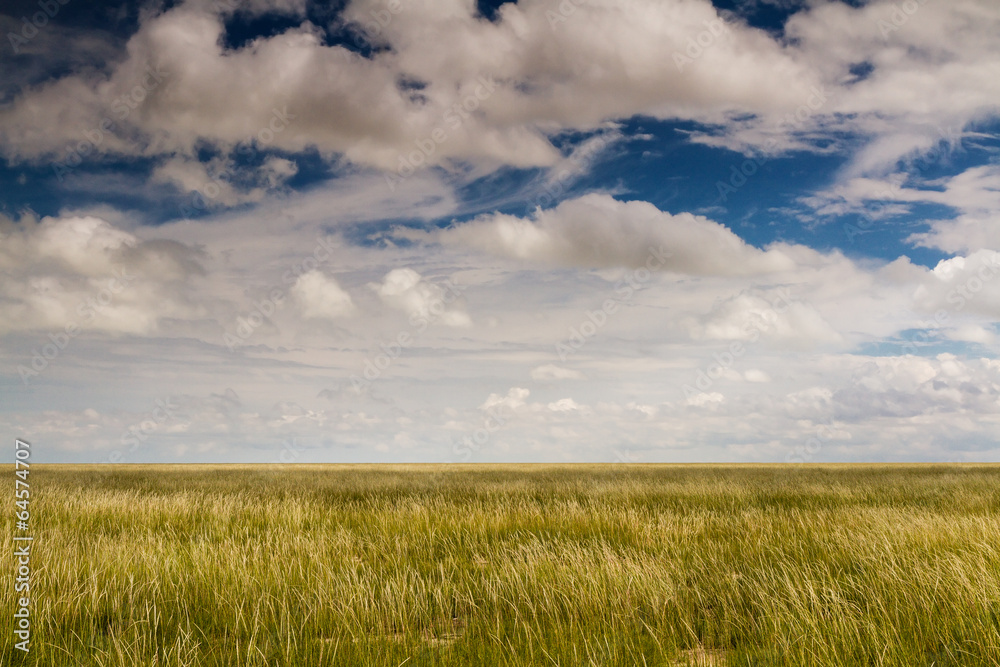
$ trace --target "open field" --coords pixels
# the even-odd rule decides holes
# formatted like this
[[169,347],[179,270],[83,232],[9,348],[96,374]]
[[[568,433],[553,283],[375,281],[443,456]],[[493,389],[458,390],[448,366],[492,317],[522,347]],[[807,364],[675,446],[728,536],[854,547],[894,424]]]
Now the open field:
[[[281,665],[879,665],[892,666],[1000,665],[1000,465],[713,466],[608,464],[561,466],[122,466],[32,466],[34,638],[27,665]],[[3,610],[14,609],[12,559],[8,555],[0,596]],[[3,633],[0,663],[21,664],[10,631]],[[7,542],[14,531],[12,506],[2,520]]]

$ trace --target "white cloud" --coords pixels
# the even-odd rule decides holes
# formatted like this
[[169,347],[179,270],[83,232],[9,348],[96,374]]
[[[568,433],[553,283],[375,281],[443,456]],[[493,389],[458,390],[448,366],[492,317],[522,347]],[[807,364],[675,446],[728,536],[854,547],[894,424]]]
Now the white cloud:
[[686,401],[687,405],[698,407],[715,407],[717,406],[725,401],[725,396],[718,392],[712,392],[710,393],[702,392],[691,396]]
[[714,305],[711,311],[691,324],[691,336],[696,340],[722,340],[755,342],[762,338],[785,344],[807,347],[817,345],[843,343],[841,335],[809,304],[791,300],[786,290],[778,290],[771,294],[741,293]]
[[820,216],[859,213],[863,218],[854,228],[856,234],[880,227],[885,219],[909,213],[912,204],[930,203],[952,207],[958,214],[955,218],[929,221],[930,231],[913,234],[906,240],[916,245],[940,249],[949,252],[968,252],[984,248],[1000,248],[1000,235],[995,212],[1000,209],[1000,165],[975,166],[944,179],[924,183],[901,172],[878,178],[858,177],[843,180],[802,200]]
[[966,324],[951,330],[946,331],[945,334],[949,339],[958,341],[985,344],[991,344],[997,341],[997,335],[992,331],[978,325],[970,324]]
[[[0,150],[14,161],[72,157],[83,138],[86,152],[193,157],[201,141],[227,149],[255,138],[260,146],[295,152],[317,147],[323,155],[404,175],[423,165],[472,162],[488,166],[558,166],[563,158],[548,139],[562,130],[592,130],[637,115],[696,121],[717,131],[692,133],[694,140],[746,151],[830,150],[830,138],[852,133],[869,139],[844,173],[885,175],[897,162],[933,149],[939,140],[997,113],[1000,11],[988,0],[924,3],[909,16],[890,0],[879,0],[856,7],[837,2],[811,3],[787,20],[782,41],[720,14],[708,0],[602,0],[553,6],[542,0],[503,4],[494,22],[480,19],[475,4],[464,0],[409,0],[391,12],[381,0],[356,0],[348,4],[342,20],[368,31],[368,38],[387,47],[365,58],[338,45],[326,46],[321,32],[306,20],[302,0],[242,5],[242,12],[278,11],[301,19],[299,26],[224,52],[224,10],[215,4],[191,0],[164,11],[147,13],[123,55],[104,70],[75,73],[28,89],[0,111]],[[168,163],[156,178],[181,183],[190,179]],[[290,164],[272,164],[266,169],[279,181],[289,174]],[[863,78],[849,72],[860,63],[871,69]],[[386,16],[385,25],[375,25],[372,12]],[[417,82],[416,91],[400,81]],[[105,116],[114,124],[102,130]]]
[[259,170],[265,182],[271,189],[279,186],[298,173],[298,165],[294,162],[287,159],[272,156],[267,158],[261,166]]
[[488,410],[500,408],[506,408],[512,411],[516,411],[525,405],[525,400],[531,394],[529,389],[517,387],[513,387],[508,390],[506,395],[502,396],[498,394],[492,393],[480,407],[480,410]]
[[562,367],[552,364],[546,364],[532,369],[529,376],[534,380],[540,382],[551,382],[561,380],[580,380],[585,379],[585,375],[578,371]]
[[[884,173],[893,168],[898,160],[931,150],[941,140],[954,135],[954,131],[997,111],[1000,82],[992,73],[1000,61],[1000,46],[994,38],[1000,24],[1000,10],[995,3],[982,0],[961,0],[945,3],[925,2],[907,6],[905,13],[894,0],[879,0],[855,7],[844,3],[818,3],[790,18],[785,28],[785,36],[797,41],[800,58],[826,81],[837,84],[824,114],[845,114],[836,120],[827,115],[818,120],[827,132],[838,127],[870,135],[871,143],[855,157],[847,174]],[[872,70],[862,81],[848,75],[850,65],[865,63]]]
[[[939,262],[933,270],[925,273],[914,293],[914,304],[921,312],[937,316],[937,324],[953,324],[958,320],[976,316],[994,319],[1000,317],[1000,252],[989,250],[979,250],[966,256],[958,256]],[[933,322],[933,317],[925,318]]]
[[429,322],[439,322],[450,327],[466,327],[472,325],[469,316],[454,303],[458,295],[455,284],[448,282],[445,287],[423,279],[421,275],[411,268],[394,269],[385,275],[381,284],[371,285],[384,302],[407,313],[412,317]]
[[196,302],[194,284],[203,273],[199,251],[173,241],[155,240],[145,241],[96,217],[45,217],[40,222],[26,217],[17,222],[0,218],[0,301],[4,315],[0,320],[0,331],[61,330],[71,327],[76,331],[103,331],[117,333],[153,333],[162,318],[193,318],[205,314]]
[[301,308],[305,318],[336,319],[352,315],[355,310],[353,302],[349,294],[343,290],[335,280],[325,275],[322,271],[313,270],[298,277],[291,290]]
[[[271,434],[278,443],[292,430],[310,440],[312,449],[369,459],[372,441],[387,445],[386,458],[406,445],[408,457],[442,460],[441,431],[475,433],[491,409],[506,420],[477,459],[611,459],[610,448],[641,453],[644,459],[779,458],[827,418],[851,424],[851,440],[831,440],[823,451],[831,458],[918,457],[905,421],[943,413],[942,424],[965,429],[956,447],[975,457],[977,432],[992,425],[990,388],[963,359],[923,363],[881,359],[876,366],[901,366],[894,380],[859,368],[872,357],[818,356],[816,351],[889,337],[929,316],[956,286],[975,276],[979,256],[949,260],[931,271],[902,260],[878,267],[792,245],[742,250],[754,257],[779,252],[789,268],[754,276],[722,275],[693,279],[663,273],[648,281],[568,363],[558,363],[553,344],[615,293],[614,284],[631,269],[552,271],[542,265],[515,270],[506,259],[495,264],[462,244],[378,248],[346,244],[339,236],[318,236],[330,220],[317,192],[286,201],[287,219],[268,208],[158,227],[130,228],[125,215],[69,224],[89,216],[66,216],[34,226],[26,221],[4,227],[0,264],[20,280],[83,279],[122,258],[143,263],[145,328],[116,328],[119,338],[82,338],[39,379],[51,397],[129,364],[128,396],[141,395],[145,382],[174,367],[173,389],[157,381],[157,392],[184,392],[186,387],[216,382],[238,387],[244,406],[237,414],[216,411],[185,427],[188,440],[200,437],[218,457],[257,456],[250,433]],[[392,341],[401,328],[395,311],[419,317],[451,312],[468,317],[464,328],[430,327],[384,369],[367,392],[344,390],[378,353],[371,341]],[[294,308],[278,308],[237,352],[227,351],[221,339],[273,286],[286,289]],[[969,301],[936,334],[990,346],[988,319]],[[92,422],[99,430],[110,408],[93,404],[101,418],[53,417],[49,426],[18,416],[17,427],[50,428],[68,443]],[[27,362],[44,337],[29,332],[6,338],[0,353],[8,369]],[[748,344],[737,326],[757,316],[773,322],[757,346]],[[352,186],[345,219],[364,218],[373,199]],[[745,353],[719,374],[708,370],[734,341],[744,343]],[[340,313],[348,291],[356,308],[334,328],[305,320]],[[687,397],[682,388],[698,379],[700,370],[710,372],[714,381],[702,394]],[[936,426],[915,440],[932,452],[943,432]],[[808,402],[802,392],[818,387],[832,393],[830,403]],[[763,315],[784,289],[790,294],[777,318]],[[460,298],[444,303],[448,290],[444,275],[463,287]],[[876,392],[880,411],[861,413],[868,392]],[[973,410],[985,426],[961,426],[965,409]],[[276,392],[302,408],[271,409]],[[921,395],[913,412],[899,408],[915,390]],[[976,295],[985,310],[992,287],[983,286]],[[557,387],[573,379],[572,404]],[[326,257],[315,271],[302,264],[310,257]],[[73,296],[56,282],[49,292]],[[157,437],[179,446],[165,429]],[[59,322],[36,315],[36,322]]]
[[693,275],[720,275],[745,276],[785,270],[793,268],[793,262],[778,249],[762,251],[747,244],[725,227],[706,218],[686,213],[672,215],[661,211],[647,202],[620,202],[607,195],[593,194],[563,202],[551,210],[537,210],[531,220],[502,214],[482,215],[470,222],[456,225],[437,234],[435,238],[446,244],[467,246],[491,254],[552,266],[649,268]]
[[567,412],[581,410],[585,408],[571,398],[564,398],[548,404],[547,407],[551,412]]

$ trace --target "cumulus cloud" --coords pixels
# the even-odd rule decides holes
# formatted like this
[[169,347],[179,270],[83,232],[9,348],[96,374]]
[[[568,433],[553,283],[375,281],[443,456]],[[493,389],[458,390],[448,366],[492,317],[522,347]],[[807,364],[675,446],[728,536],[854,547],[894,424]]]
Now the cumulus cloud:
[[927,320],[935,326],[955,324],[964,317],[977,316],[995,319],[1000,318],[1000,252],[989,250],[979,250],[966,256],[958,256],[939,262],[934,269],[924,274],[914,293],[914,304],[918,310],[928,315]]
[[850,385],[839,388],[825,399],[838,419],[854,422],[880,418],[916,418],[939,414],[951,414],[956,415],[979,414],[994,421],[1000,413],[1000,370],[991,359],[962,359],[950,354],[940,354],[933,357],[922,357],[910,355],[877,359],[875,363],[861,367]]
[[945,332],[946,337],[952,340],[964,342],[977,343],[987,345],[996,342],[997,338],[996,334],[992,331],[981,326],[972,324],[966,324]]
[[[997,85],[993,70],[1000,56],[995,38],[1000,12],[986,1],[923,4],[913,16],[894,17],[899,8],[888,0],[852,7],[842,3],[818,3],[794,15],[786,25],[787,44],[718,12],[708,0],[618,2],[607,0],[553,7],[542,0],[503,4],[494,21],[482,20],[473,2],[411,0],[392,13],[378,0],[349,2],[340,20],[386,48],[365,58],[339,45],[326,45],[322,32],[304,19],[303,2],[256,3],[239,8],[245,12],[279,11],[302,19],[299,25],[228,52],[222,48],[226,9],[216,4],[190,0],[160,13],[150,12],[126,47],[127,56],[104,72],[75,73],[29,89],[0,113],[0,146],[9,158],[30,160],[64,153],[81,139],[81,128],[102,135],[89,150],[100,153],[193,155],[200,140],[228,148],[250,139],[291,152],[317,146],[323,153],[391,171],[470,158],[518,166],[552,166],[561,158],[547,138],[562,129],[591,129],[608,120],[643,114],[661,118],[694,120],[745,135],[733,147],[763,147],[780,135],[779,147],[808,146],[810,131],[843,129],[873,136],[869,153],[858,161],[866,169],[889,163],[910,152],[926,149],[931,125],[963,125],[996,109]],[[804,119],[794,120],[819,89],[822,100]],[[857,63],[867,63],[871,72],[861,80],[849,74]],[[377,26],[372,12],[389,16]],[[114,127],[101,129],[106,116]]]
[[405,312],[418,321],[428,322],[436,322],[453,327],[466,327],[471,325],[471,319],[455,302],[460,293],[460,288],[450,281],[445,281],[444,286],[426,280],[417,272],[408,268],[394,269],[385,275],[381,284],[370,285],[386,304]]
[[[85,153],[153,154],[172,153],[193,156],[200,141],[228,149],[255,142],[262,147],[298,151],[315,146],[328,155],[341,154],[358,163],[395,170],[402,155],[416,149],[415,141],[429,139],[434,129],[448,130],[450,140],[442,144],[434,157],[488,157],[526,166],[555,160],[556,152],[535,130],[484,123],[466,113],[445,116],[455,103],[484,92],[479,78],[487,69],[469,77],[447,78],[425,94],[426,102],[416,102],[397,82],[414,76],[403,69],[393,52],[367,59],[340,46],[324,46],[321,32],[307,21],[274,37],[258,39],[236,51],[223,51],[224,17],[209,3],[188,2],[147,18],[127,45],[128,57],[109,74],[71,75],[31,89],[1,112],[0,144],[8,158],[28,160],[44,157],[68,158],[82,138],[90,142]],[[465,18],[469,25],[477,23],[470,14]]]
[[177,242],[162,240],[144,241],[102,219],[90,215],[13,220],[0,219],[0,305],[4,313],[0,321],[0,331],[20,331],[73,327],[75,331],[102,331],[118,333],[153,333],[162,318],[200,316],[205,312],[193,297],[193,284],[203,272],[198,251]]
[[502,396],[492,392],[480,407],[480,410],[491,410],[501,408],[505,408],[514,411],[525,406],[526,399],[530,394],[530,390],[518,387],[513,387],[508,390],[507,394]]
[[722,393],[716,392],[701,392],[691,396],[686,399],[686,404],[692,406],[702,408],[716,408],[725,401],[725,397]]
[[327,276],[321,270],[312,270],[298,277],[290,290],[302,310],[305,318],[336,319],[351,315],[355,309],[351,296],[340,287],[336,280]]
[[[1000,61],[1000,44],[993,38],[1000,26],[1000,8],[995,3],[979,0],[962,0],[946,3],[923,2],[906,5],[888,0],[880,0],[857,6],[837,2],[819,3],[791,17],[785,27],[785,35],[799,44],[797,50],[813,72],[838,85],[825,112],[845,114],[848,120],[843,126],[868,135],[873,139],[856,158],[849,173],[879,173],[892,169],[899,159],[929,150],[954,132],[946,128],[961,128],[988,114],[996,114],[1000,82],[992,73]],[[864,63],[869,73],[862,77],[847,76],[852,65]],[[824,123],[834,122],[827,116]]]
[[773,294],[749,292],[743,292],[715,304],[708,313],[691,324],[690,333],[694,340],[723,340],[755,342],[763,338],[784,344],[807,346],[842,343],[844,339],[811,305],[792,299],[786,290],[776,290]]
[[549,403],[547,406],[548,410],[555,412],[565,412],[576,411],[584,409],[586,407],[579,404],[571,398],[565,398]]
[[898,164],[938,150],[942,141],[951,142],[984,118],[996,115],[1000,84],[992,73],[1000,61],[1000,47],[993,37],[1000,26],[1000,10],[987,0],[965,0],[947,3],[899,3],[892,0],[877,0],[857,5],[840,2],[809,3],[787,20],[783,31],[788,51],[819,85],[800,95],[795,112],[762,112],[717,123],[713,132],[694,132],[694,140],[752,154],[803,150],[824,151],[845,149],[837,140],[846,133],[863,139],[843,171],[845,177],[873,176],[881,177],[895,170]]
[[570,266],[592,268],[624,267],[653,269],[696,275],[747,276],[791,269],[795,264],[779,249],[761,250],[747,244],[725,227],[704,217],[685,213],[674,215],[661,211],[645,201],[620,202],[607,195],[592,194],[563,202],[553,209],[539,210],[529,219],[502,214],[482,215],[469,222],[455,225],[437,234],[436,238],[446,244],[463,245],[488,253],[550,266]]

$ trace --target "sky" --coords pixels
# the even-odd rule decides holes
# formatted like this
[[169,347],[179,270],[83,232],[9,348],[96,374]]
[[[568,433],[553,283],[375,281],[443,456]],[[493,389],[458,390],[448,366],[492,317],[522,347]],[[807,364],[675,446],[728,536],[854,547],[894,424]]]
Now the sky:
[[31,441],[35,462],[709,462],[990,461],[1000,454],[1000,7],[994,0],[719,0],[346,0],[192,0],[127,3],[72,0],[16,0],[2,4],[0,56],[0,432]]

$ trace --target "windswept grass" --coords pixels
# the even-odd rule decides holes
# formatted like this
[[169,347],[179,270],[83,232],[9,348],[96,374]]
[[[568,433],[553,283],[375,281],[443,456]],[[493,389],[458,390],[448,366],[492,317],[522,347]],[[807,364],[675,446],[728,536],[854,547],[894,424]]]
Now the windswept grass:
[[[567,466],[224,466],[32,467],[34,642],[27,664],[119,667],[189,665],[408,665],[761,665],[1000,666],[1000,466],[688,466],[611,464]],[[0,593],[3,609],[14,609],[12,565],[7,563]],[[3,634],[0,663],[21,663],[9,631]],[[1,518],[6,536],[13,533],[13,510]]]

